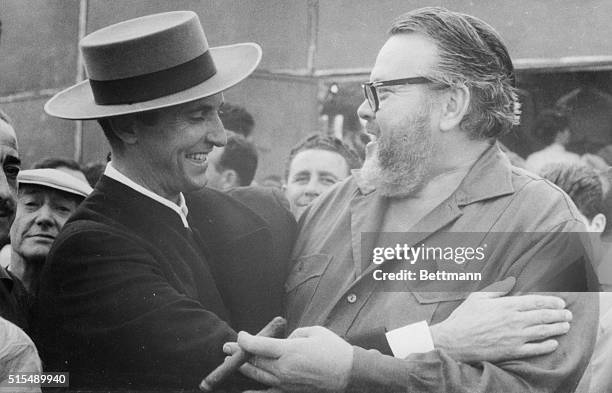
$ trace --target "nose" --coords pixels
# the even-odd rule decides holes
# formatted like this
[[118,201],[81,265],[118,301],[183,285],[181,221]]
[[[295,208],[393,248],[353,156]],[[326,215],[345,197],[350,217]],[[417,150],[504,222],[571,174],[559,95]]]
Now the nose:
[[357,111],[358,116],[362,119],[368,121],[372,120],[375,118],[375,114],[370,107],[370,106],[367,100],[364,100],[359,107]]
[[213,146],[221,147],[227,145],[227,135],[224,127],[218,115],[213,120],[207,124],[208,128],[206,134],[206,142],[215,145]]
[[304,191],[305,195],[312,197],[316,197],[322,193],[322,188],[319,183],[317,179],[313,177],[308,183],[305,188]]
[[52,207],[48,203],[44,203],[37,211],[36,214],[35,223],[40,226],[47,227],[52,226],[56,222],[54,213]]

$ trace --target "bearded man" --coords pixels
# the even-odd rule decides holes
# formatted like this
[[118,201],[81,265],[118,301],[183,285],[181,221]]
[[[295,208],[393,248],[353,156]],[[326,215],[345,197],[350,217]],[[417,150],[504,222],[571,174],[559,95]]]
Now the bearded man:
[[[579,212],[564,193],[543,180],[511,166],[495,140],[518,122],[518,106],[512,61],[500,37],[489,25],[474,17],[438,8],[425,8],[404,14],[391,25],[390,36],[378,55],[369,83],[364,84],[365,101],[357,110],[372,137],[363,169],[317,200],[304,214],[293,256],[294,266],[286,284],[288,326],[296,329],[287,340],[265,338],[239,333],[238,345],[255,355],[241,372],[277,388],[271,391],[462,392],[574,391],[594,346],[597,297],[574,292],[561,294],[573,315],[572,328],[555,343],[559,349],[550,353],[526,353],[513,359],[496,357],[494,352],[508,341],[488,342],[482,310],[473,308],[469,318],[459,321],[460,302],[471,292],[508,277],[517,277],[513,293],[544,291],[586,291],[591,271],[585,263],[584,248],[565,232],[584,231]],[[483,259],[445,261],[446,257],[408,262],[401,246],[424,250],[431,246],[455,245],[452,250],[464,252],[468,241],[481,248]],[[440,278],[431,282],[430,275],[445,268],[458,274],[475,271],[483,276],[464,281]],[[558,324],[531,329],[542,336],[559,335]],[[414,327],[431,325],[431,337],[415,338]],[[546,322],[550,313],[526,308],[535,320]],[[426,274],[403,278],[403,270]],[[509,303],[521,297],[507,297]],[[407,346],[417,340],[417,348]],[[225,346],[230,353],[236,346]]]

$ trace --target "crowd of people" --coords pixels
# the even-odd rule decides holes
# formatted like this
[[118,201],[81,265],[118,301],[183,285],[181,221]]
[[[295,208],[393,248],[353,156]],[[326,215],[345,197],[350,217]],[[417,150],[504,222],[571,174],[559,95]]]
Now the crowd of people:
[[[612,388],[611,298],[603,291],[612,288],[612,251],[605,238],[612,221],[605,201],[611,190],[609,163],[596,154],[579,155],[565,150],[571,135],[567,113],[560,108],[543,111],[535,126],[545,148],[522,160],[497,142],[519,122],[520,112],[513,63],[500,35],[477,17],[429,6],[402,14],[392,23],[387,40],[380,50],[357,110],[369,137],[364,160],[343,140],[318,132],[307,137],[288,151],[284,174],[254,181],[258,159],[253,116],[241,107],[224,102],[223,91],[246,79],[258,65],[263,51],[253,42],[210,48],[196,13],[177,11],[136,18],[90,33],[80,43],[89,79],[55,95],[44,107],[49,116],[75,120],[97,120],[111,148],[107,162],[82,165],[66,158],[48,158],[22,170],[15,126],[0,110],[0,240],[0,392],[12,373],[69,372],[71,389],[125,391],[196,391],[203,378],[238,350],[250,353],[249,360],[216,387],[221,391],[302,392],[606,392]],[[271,319],[284,316],[288,326],[282,338],[256,335]],[[423,255],[428,249],[451,249],[462,261],[437,254],[430,260]],[[373,261],[374,250],[384,250],[384,261]],[[431,277],[461,277],[469,272],[476,279],[440,279]]]

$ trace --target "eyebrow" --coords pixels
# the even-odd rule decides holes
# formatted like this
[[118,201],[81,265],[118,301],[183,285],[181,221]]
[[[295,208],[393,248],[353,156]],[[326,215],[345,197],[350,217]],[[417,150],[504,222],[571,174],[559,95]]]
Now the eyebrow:
[[292,177],[294,177],[300,175],[310,175],[310,171],[308,170],[302,170],[300,171],[295,173]]
[[326,171],[317,171],[317,172],[321,177],[321,175],[335,177],[333,178],[337,178],[339,177],[334,174],[330,172]]

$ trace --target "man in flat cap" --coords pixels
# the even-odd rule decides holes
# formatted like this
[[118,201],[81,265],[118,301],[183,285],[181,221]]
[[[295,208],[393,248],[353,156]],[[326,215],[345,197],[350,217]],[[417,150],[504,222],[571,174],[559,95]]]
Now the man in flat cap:
[[37,341],[48,370],[70,371],[70,387],[141,388],[196,388],[204,376],[223,361],[222,343],[236,338],[235,328],[255,332],[281,311],[283,274],[295,231],[295,222],[278,197],[270,191],[240,191],[236,199],[205,187],[208,153],[226,143],[226,133],[217,113],[224,102],[222,92],[247,77],[261,60],[261,47],[251,43],[209,48],[196,13],[179,11],[136,18],[101,29],[85,37],[80,44],[90,79],[57,94],[44,106],[49,115],[70,119],[98,119],[112,150],[112,159],[91,195],[83,202],[57,237],[44,268],[35,315]]
[[11,256],[8,268],[22,283],[30,295],[35,295],[39,285],[40,275],[51,246],[65,223],[81,202],[91,193],[92,189],[87,182],[58,169],[46,168],[20,171],[17,178],[19,186],[15,218],[10,230],[11,246]]

